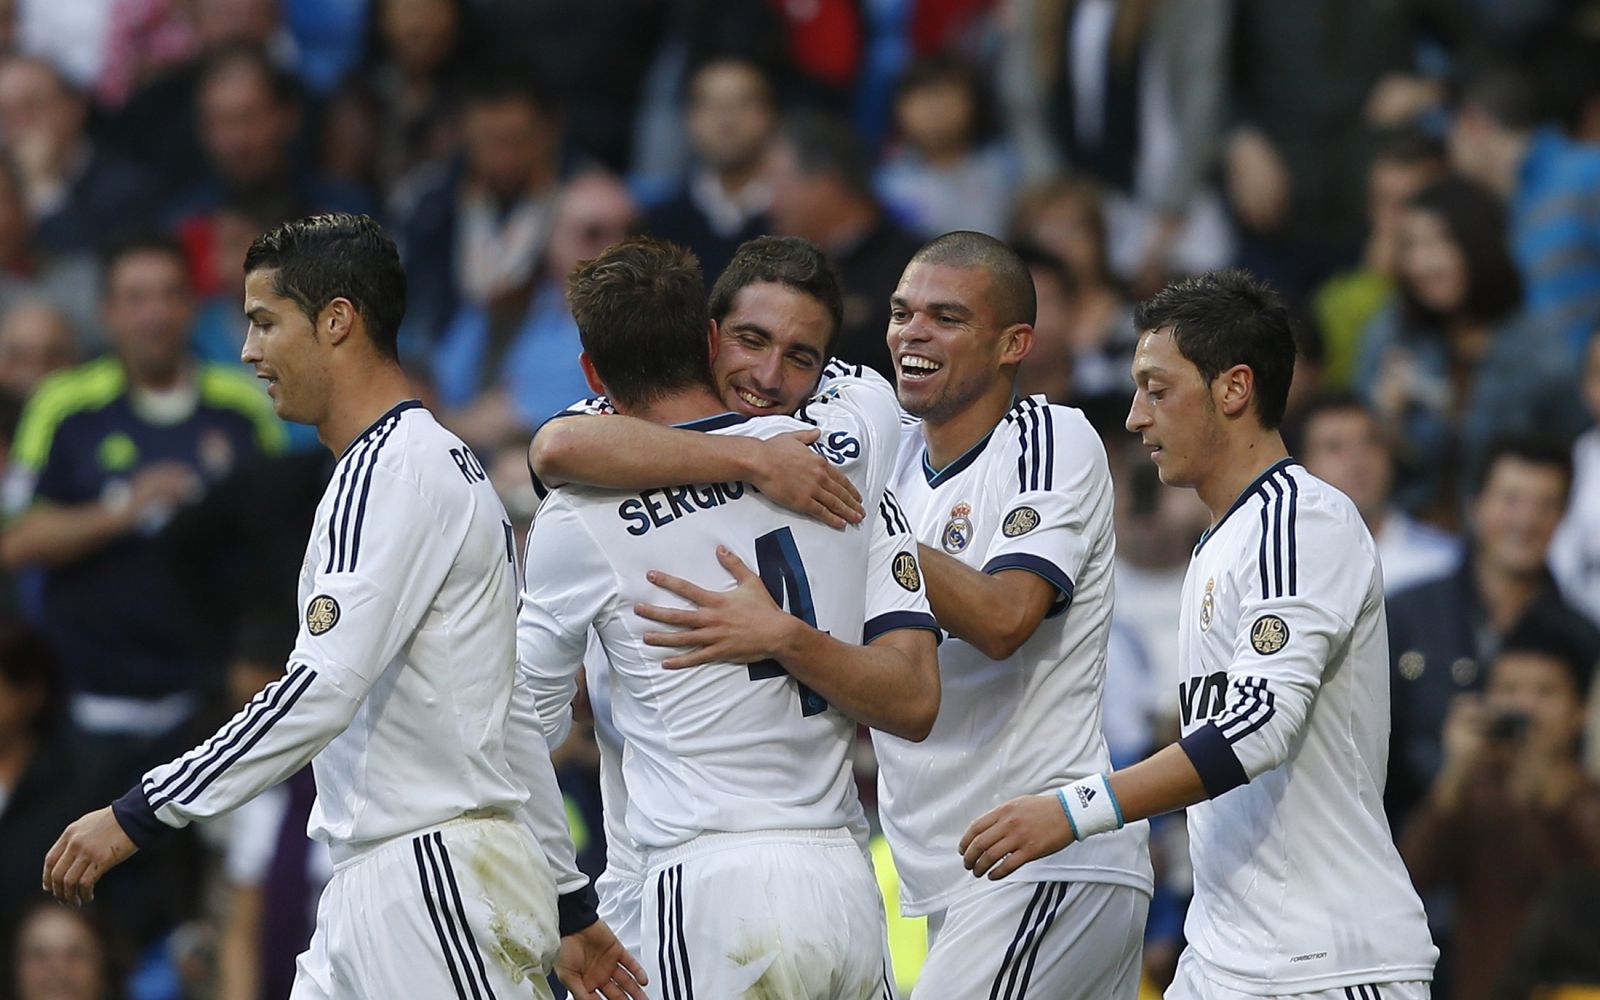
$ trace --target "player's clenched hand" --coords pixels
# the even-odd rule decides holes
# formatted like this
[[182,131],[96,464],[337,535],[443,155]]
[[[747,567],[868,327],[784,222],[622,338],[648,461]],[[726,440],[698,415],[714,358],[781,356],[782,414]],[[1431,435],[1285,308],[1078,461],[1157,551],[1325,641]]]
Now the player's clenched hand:
[[819,438],[820,431],[813,429],[780,435],[760,443],[758,453],[759,461],[751,482],[758,490],[779,505],[838,529],[860,522],[865,517],[859,491],[844,473],[810,446]]
[[648,983],[648,978],[640,964],[624,947],[605,923],[597,920],[582,931],[562,937],[556,968],[557,976],[577,1000],[598,1000],[601,996],[608,1000],[646,1000],[647,995],[643,987]]
[[94,887],[104,873],[136,852],[137,848],[118,822],[109,806],[82,817],[68,826],[45,857],[42,886],[62,902],[80,906],[92,900]]
[[1026,863],[1054,853],[1069,845],[1074,839],[1071,826],[1057,796],[1053,794],[1023,796],[1012,800],[983,815],[969,827],[959,844],[965,866],[977,876],[987,875],[992,880],[1002,879]]
[[650,620],[677,627],[677,631],[646,632],[643,637],[647,645],[689,650],[664,660],[667,669],[692,667],[714,662],[747,663],[778,657],[787,630],[799,621],[776,606],[762,581],[729,548],[718,546],[718,560],[733,575],[736,585],[731,591],[709,591],[659,570],[648,573],[650,582],[697,606],[692,609],[667,608],[643,603],[635,604],[635,613]]

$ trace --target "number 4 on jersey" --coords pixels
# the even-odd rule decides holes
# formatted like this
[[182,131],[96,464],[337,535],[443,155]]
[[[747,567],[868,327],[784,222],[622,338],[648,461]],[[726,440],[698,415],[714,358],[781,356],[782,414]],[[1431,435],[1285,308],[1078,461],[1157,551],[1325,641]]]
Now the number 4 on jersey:
[[[755,542],[757,571],[769,594],[778,605],[810,626],[816,627],[815,611],[809,584],[791,528],[785,527],[758,537]],[[827,702],[816,692],[797,680],[802,715],[807,717],[819,714],[828,708]],[[768,659],[748,665],[749,679],[753,681],[790,676],[776,660]]]

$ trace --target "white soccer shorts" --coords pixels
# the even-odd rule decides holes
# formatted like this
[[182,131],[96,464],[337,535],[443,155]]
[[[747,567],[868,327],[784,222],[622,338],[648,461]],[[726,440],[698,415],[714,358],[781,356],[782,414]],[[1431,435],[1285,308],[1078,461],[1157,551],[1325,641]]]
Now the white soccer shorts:
[[753,996],[769,1000],[894,1000],[885,951],[886,931],[883,904],[871,867],[850,832],[844,831],[769,831],[741,834],[708,834],[649,858],[643,905],[643,955],[652,983],[652,996],[661,1000],[700,1000]]
[[1205,978],[1201,963],[1190,949],[1185,949],[1179,961],[1174,981],[1164,994],[1164,1000],[1430,1000],[1432,984],[1412,981],[1362,984],[1312,992],[1263,996],[1243,993],[1217,984]]
[[316,926],[308,951],[299,956],[291,1000],[391,1000],[399,997],[480,1000],[551,996],[546,979],[559,948],[556,890],[542,851],[524,827],[506,818],[460,819],[421,834],[397,838],[338,865],[319,902]]
[[1135,1000],[1139,992],[1143,935],[1150,897],[1137,889],[1119,885],[1076,882],[984,882],[981,886],[929,919],[929,951],[911,1000],[1031,1000]]
[[607,924],[628,952],[643,961],[641,922],[643,893],[646,881],[643,876],[635,876],[631,873],[619,873],[608,867],[594,882],[598,901],[597,913],[600,919]]

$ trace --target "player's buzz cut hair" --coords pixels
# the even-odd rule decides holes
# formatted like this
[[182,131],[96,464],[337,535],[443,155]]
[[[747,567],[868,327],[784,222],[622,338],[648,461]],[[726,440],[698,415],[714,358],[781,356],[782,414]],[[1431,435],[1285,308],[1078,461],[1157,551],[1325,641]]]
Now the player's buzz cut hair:
[[690,251],[671,243],[647,237],[636,237],[611,246],[599,255],[579,263],[568,279],[568,299],[584,349],[611,397],[625,406],[637,406],[689,387],[714,388],[710,370],[709,313],[699,261]]
[[1267,284],[1243,269],[1231,268],[1188,277],[1172,283],[1136,306],[1133,322],[1141,335],[1169,328],[1178,352],[1197,368],[1207,387],[1221,374],[1240,364],[1250,367],[1254,376],[1254,405],[1259,422],[1266,430],[1275,430],[1282,424],[1295,363],[1296,347],[1288,311],[1281,297]]
[[833,354],[842,329],[843,309],[841,283],[836,269],[825,253],[813,243],[800,237],[759,236],[742,244],[713,286],[709,301],[710,317],[720,323],[724,321],[740,291],[749,286],[760,283],[776,283],[813,298],[827,311],[830,321],[830,331],[824,354]]
[[1037,316],[1036,290],[1028,266],[1019,254],[1004,242],[986,234],[972,231],[952,231],[934,238],[915,253],[911,262],[945,266],[963,269],[981,268],[989,278],[989,297],[996,324],[1002,328],[1016,324],[1034,324]]
[[273,270],[273,293],[291,299],[314,326],[320,312],[336,298],[348,298],[364,321],[369,338],[382,357],[398,359],[398,331],[406,309],[407,281],[395,243],[374,220],[364,215],[331,212],[282,223],[254,240],[244,257],[245,275],[260,270]]

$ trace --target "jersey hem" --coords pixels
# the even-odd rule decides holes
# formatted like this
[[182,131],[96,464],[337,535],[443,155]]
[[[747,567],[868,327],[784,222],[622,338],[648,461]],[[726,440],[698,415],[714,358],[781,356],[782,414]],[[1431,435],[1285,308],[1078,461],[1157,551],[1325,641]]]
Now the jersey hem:
[[1264,996],[1277,996],[1288,993],[1310,993],[1352,986],[1407,982],[1432,982],[1435,967],[1431,964],[1412,966],[1381,966],[1335,972],[1302,978],[1265,980],[1239,976],[1227,972],[1200,957],[1197,951],[1202,976],[1208,981],[1229,989]]
[[[1137,872],[1121,869],[1085,866],[1065,866],[1034,871],[1027,867],[1007,876],[1003,883],[1077,882],[1120,886],[1134,889],[1148,896],[1153,895],[1154,888],[1153,879]],[[967,886],[956,888],[921,900],[909,899],[902,886],[900,908],[902,915],[914,917],[926,916],[949,909],[958,902],[990,885],[1000,884],[973,877]]]

